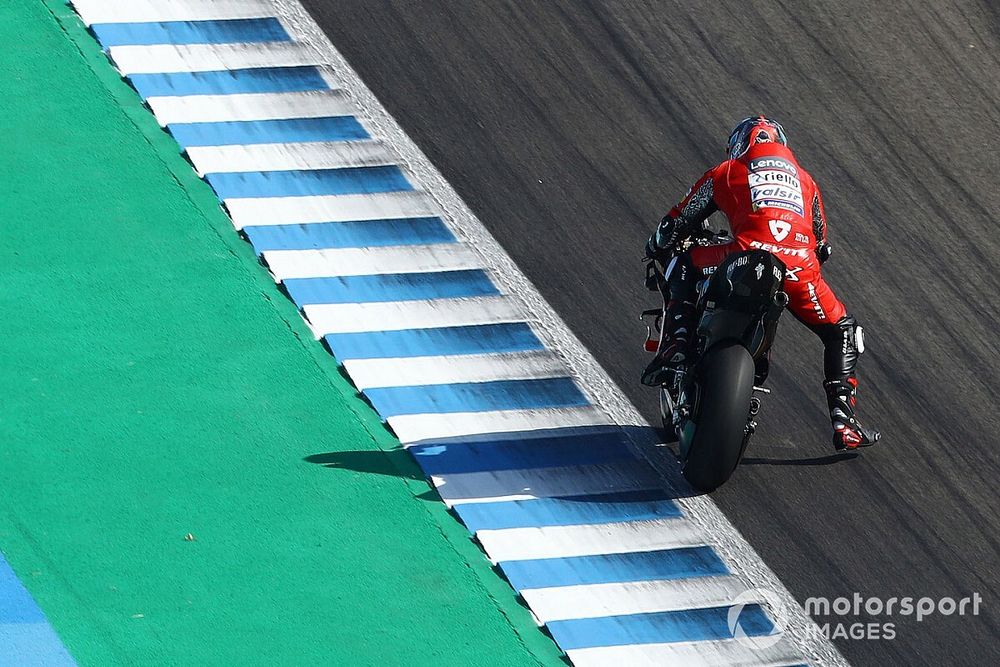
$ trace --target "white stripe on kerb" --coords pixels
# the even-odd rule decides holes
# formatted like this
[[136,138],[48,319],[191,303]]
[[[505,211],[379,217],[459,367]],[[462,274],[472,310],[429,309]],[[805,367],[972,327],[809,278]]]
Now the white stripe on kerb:
[[331,249],[279,250],[263,252],[262,257],[277,282],[289,279],[406,273],[419,273],[475,269],[480,267],[480,259],[471,247],[456,242],[426,245]]
[[253,198],[237,198],[225,200],[225,204],[237,228],[258,225],[304,224],[315,222],[330,222],[434,216],[439,214],[439,208],[424,191],[404,191],[375,194]]
[[88,26],[95,23],[152,22],[205,20],[272,17],[275,13],[274,4],[266,0],[73,0],[72,4],[77,12]]
[[694,608],[728,605],[739,595],[747,591],[747,585],[731,574],[725,576],[568,586],[523,590],[521,594],[537,619],[543,623],[550,621],[672,611]]
[[680,518],[647,521],[561,526],[517,528],[477,531],[476,536],[493,562],[550,558],[614,554],[626,550],[631,553],[707,545],[706,536],[700,527]]
[[748,642],[734,639],[721,640],[652,644],[638,644],[570,650],[567,654],[574,667],[607,667],[611,665],[625,667],[715,667],[722,665],[733,666],[776,667],[802,664],[807,661],[796,655],[796,647],[784,639],[775,646],[758,649]]
[[337,89],[281,93],[253,93],[226,95],[160,96],[151,97],[146,100],[161,126],[184,123],[271,120],[302,118],[335,117],[355,114],[355,108],[343,90]]
[[[465,504],[602,494],[662,488],[662,481],[644,461],[636,459],[622,461],[612,464],[565,466],[531,469],[445,474],[432,476],[432,481],[445,503],[450,507]],[[575,408],[590,412],[597,422],[600,418],[594,408]]]
[[382,142],[371,140],[357,141],[236,145],[206,147],[189,147],[186,152],[199,174],[265,171],[310,170],[394,165],[397,160]]
[[109,54],[119,71],[126,76],[143,73],[171,73],[213,71],[274,67],[287,67],[311,65],[318,66],[323,65],[317,59],[315,52],[300,44],[292,42],[276,42],[253,44],[201,44],[187,45],[117,46],[109,48]]
[[[390,417],[387,421],[403,444],[414,444],[427,441],[476,435],[518,432],[561,427],[601,425],[610,423],[609,417],[602,411],[591,406],[579,407],[462,413],[402,415]],[[455,318],[456,325],[443,324],[439,326],[461,326],[462,318]],[[516,321],[512,319],[492,321]]]
[[356,387],[363,390],[380,387],[478,382],[501,380],[538,379],[567,376],[569,370],[558,356],[546,350],[542,351],[499,354],[482,354],[458,356],[439,356],[399,358],[360,359],[344,361],[344,366]]
[[[477,325],[523,321],[524,316],[519,302],[507,296],[350,304],[326,304],[306,305],[302,309],[314,332],[319,336],[334,334]],[[447,419],[444,415],[438,417],[443,421]]]

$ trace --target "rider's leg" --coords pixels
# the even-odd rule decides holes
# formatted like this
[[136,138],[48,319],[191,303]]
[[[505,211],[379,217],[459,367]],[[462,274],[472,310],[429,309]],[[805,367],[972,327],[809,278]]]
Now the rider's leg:
[[859,421],[856,414],[857,390],[856,366],[858,357],[863,351],[863,331],[853,316],[847,314],[835,323],[821,326],[816,332],[823,339],[825,347],[824,360],[825,380],[823,384],[826,394],[834,431],[833,440],[835,448],[839,450],[848,450],[870,445],[879,439],[880,434],[877,430],[865,428]]
[[660,386],[669,380],[669,369],[683,366],[687,359],[687,349],[693,337],[697,277],[695,267],[686,253],[676,257],[676,263],[667,281],[666,286],[668,293],[664,295],[667,301],[662,324],[663,332],[657,354],[643,372],[640,382],[649,386]]
[[851,450],[872,444],[880,438],[879,431],[861,426],[856,414],[857,390],[856,366],[858,358],[864,349],[862,331],[855,318],[849,314],[820,275],[802,271],[800,281],[786,281],[785,287],[790,299],[789,307],[795,316],[806,324],[824,342],[824,384],[833,430],[833,442],[836,450]]

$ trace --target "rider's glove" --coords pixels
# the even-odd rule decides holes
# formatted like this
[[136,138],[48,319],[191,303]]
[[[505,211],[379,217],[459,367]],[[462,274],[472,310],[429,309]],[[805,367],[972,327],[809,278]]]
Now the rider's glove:
[[672,250],[671,246],[664,247],[660,245],[659,241],[673,236],[673,229],[676,222],[669,216],[665,216],[660,223],[647,242],[645,250],[646,257],[651,260],[662,260],[670,256]]
[[832,254],[832,246],[824,241],[817,244],[816,254],[820,265],[824,264],[829,259]]
[[647,242],[645,249],[645,255],[647,259],[652,260],[658,259],[661,255],[662,251],[656,246],[656,232],[654,231]]

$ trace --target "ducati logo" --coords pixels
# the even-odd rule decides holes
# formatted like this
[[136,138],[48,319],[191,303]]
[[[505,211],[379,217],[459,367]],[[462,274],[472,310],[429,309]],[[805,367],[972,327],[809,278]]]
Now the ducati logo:
[[791,223],[781,220],[771,219],[769,223],[770,230],[774,238],[778,242],[783,241],[789,234],[791,230]]

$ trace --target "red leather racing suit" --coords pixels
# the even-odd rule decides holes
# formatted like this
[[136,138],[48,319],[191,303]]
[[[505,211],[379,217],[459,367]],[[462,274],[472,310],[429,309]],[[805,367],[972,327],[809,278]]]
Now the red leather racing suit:
[[[820,192],[812,177],[798,164],[792,152],[780,143],[757,143],[738,159],[726,161],[703,174],[684,199],[667,214],[675,220],[673,231],[678,240],[697,227],[712,213],[721,210],[728,218],[734,242],[723,245],[691,248],[690,255],[693,265],[703,274],[709,274],[733,251],[755,248],[764,249],[779,257],[788,266],[784,289],[789,297],[789,308],[796,317],[808,325],[836,323],[846,314],[845,308],[821,275],[817,250],[826,240],[825,216]],[[669,246],[673,240],[666,240],[662,245]]]
[[825,215],[819,190],[811,176],[799,165],[790,149],[775,141],[757,141],[738,158],[727,160],[704,174],[676,207],[663,219],[647,245],[647,257],[669,251],[699,227],[710,214],[721,210],[728,217],[734,241],[725,245],[693,247],[679,259],[666,284],[663,336],[655,359],[643,373],[642,382],[651,386],[663,385],[667,364],[684,363],[691,338],[689,329],[694,312],[694,277],[711,273],[731,252],[758,248],[773,253],[785,263],[787,270],[783,289],[789,296],[789,310],[824,342],[824,384],[834,431],[834,445],[839,451],[869,445],[878,440],[879,432],[862,427],[856,416],[856,363],[864,349],[862,330],[820,274],[820,258],[828,256]]

